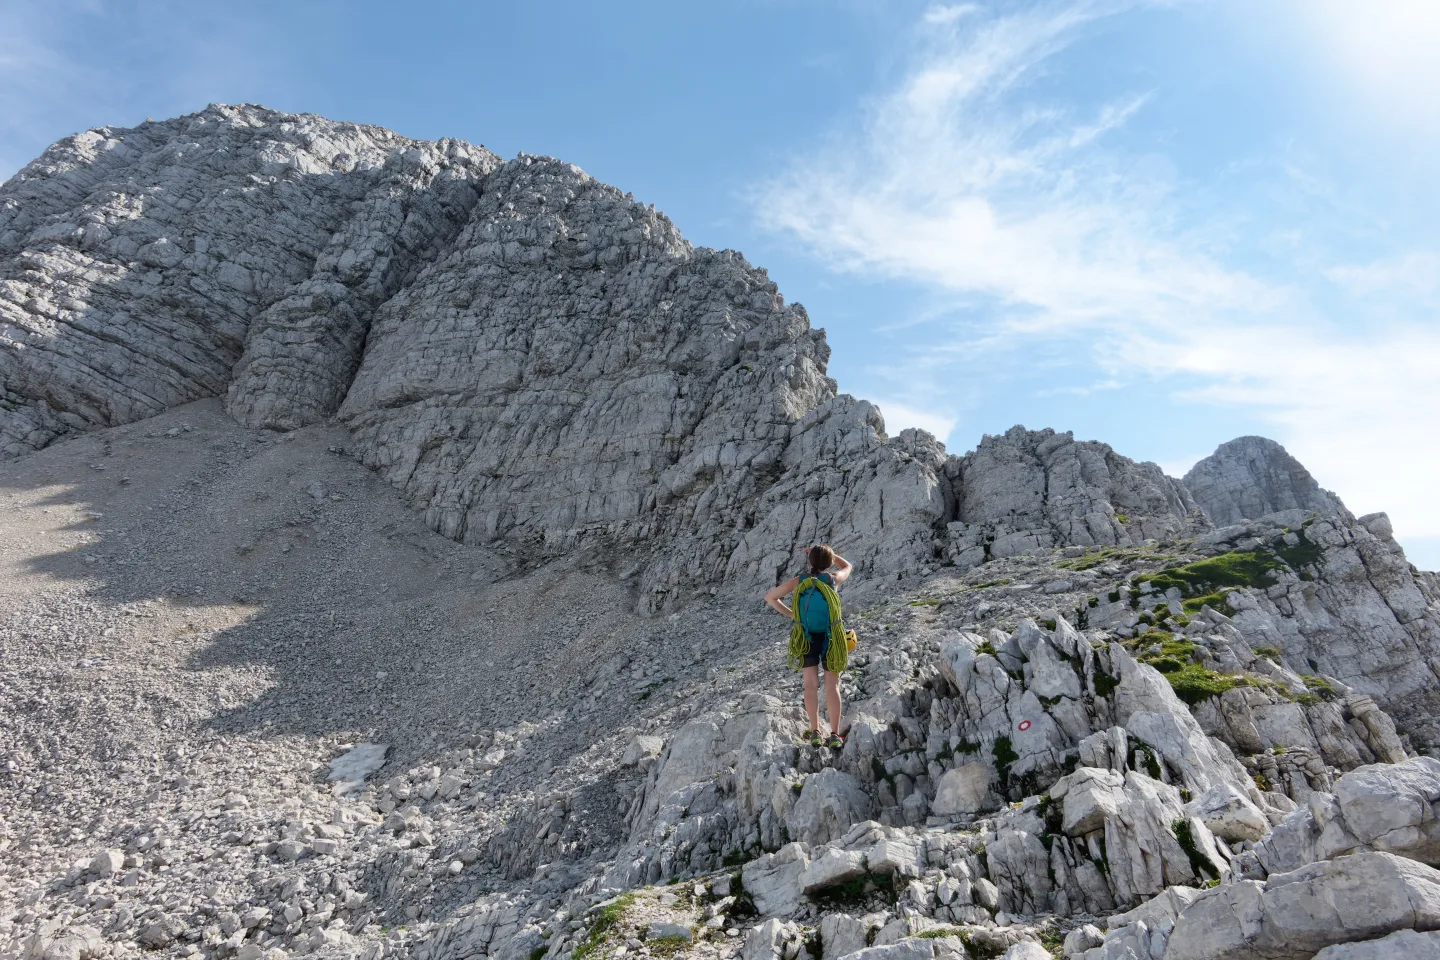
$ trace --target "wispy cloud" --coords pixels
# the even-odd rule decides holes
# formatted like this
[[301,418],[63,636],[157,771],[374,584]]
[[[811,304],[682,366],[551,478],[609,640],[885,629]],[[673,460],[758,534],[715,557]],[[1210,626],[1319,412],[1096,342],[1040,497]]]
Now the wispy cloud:
[[210,101],[262,100],[283,68],[264,24],[241,9],[223,5],[202,5],[168,2],[134,5],[95,0],[48,0],[44,3],[0,3],[0,181],[11,175],[55,140],[95,125],[136,123],[148,116],[166,117],[201,108]]
[[34,157],[57,136],[52,126],[54,114],[63,109],[78,87],[88,85],[95,77],[90,67],[65,55],[53,40],[56,29],[54,10],[47,5],[8,4],[0,8],[0,180],[5,179]]
[[1091,3],[1038,9],[1008,17],[941,24],[920,46],[915,67],[900,86],[868,108],[862,130],[798,161],[757,195],[759,216],[770,228],[794,234],[838,269],[874,271],[1032,307],[1011,317],[1016,327],[1036,330],[1121,321],[1147,322],[1156,304],[1164,301],[1170,313],[1284,304],[1287,294],[1225,268],[1168,236],[1145,184],[1123,177],[1094,145],[1144,106],[1143,93],[1103,106],[1096,115],[1077,117],[1045,105],[1008,103],[1007,97],[1091,23],[1123,9],[1120,5]]
[[1399,300],[1407,304],[1424,303],[1440,309],[1440,251],[1411,251],[1396,257],[1364,264],[1334,266],[1325,272],[1327,276],[1354,296]]
[[932,25],[944,25],[952,23],[961,18],[979,13],[981,9],[978,4],[964,3],[965,4],[939,5],[928,8],[923,16],[923,22]]
[[1354,296],[1383,290],[1401,306],[1387,312],[1363,303],[1340,324],[1305,271],[1256,273],[1228,261],[1227,224],[1196,216],[1172,177],[1137,175],[1139,159],[1107,141],[1148,106],[1149,91],[1139,90],[1083,113],[1071,103],[1048,102],[1034,90],[1061,53],[1101,23],[1139,4],[1078,2],[971,10],[951,16],[933,7],[917,33],[908,70],[899,83],[864,106],[857,124],[791,164],[755,192],[755,209],[764,226],[796,238],[831,268],[910,281],[945,295],[986,298],[994,305],[969,339],[1000,338],[1012,347],[1071,337],[1082,343],[1106,388],[1136,380],[1184,382],[1170,391],[1192,402],[1256,410],[1318,477],[1361,510],[1389,509],[1403,533],[1440,535],[1440,511],[1422,479],[1440,469],[1440,440],[1421,425],[1440,404],[1440,379],[1432,372],[1440,341],[1433,328],[1437,266],[1434,252],[1412,252],[1378,263],[1330,264],[1327,278]]

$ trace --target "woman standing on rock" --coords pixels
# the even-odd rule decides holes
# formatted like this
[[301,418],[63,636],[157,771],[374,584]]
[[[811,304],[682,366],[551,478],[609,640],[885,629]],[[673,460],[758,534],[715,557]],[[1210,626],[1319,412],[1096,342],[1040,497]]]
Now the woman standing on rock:
[[[853,566],[825,544],[803,549],[809,560],[810,573],[804,577],[794,576],[766,593],[765,602],[775,610],[793,621],[788,650],[789,664],[792,669],[803,669],[805,708],[810,726],[804,740],[814,746],[821,746],[818,712],[819,667],[823,661],[825,669],[826,710],[832,732],[823,744],[833,749],[842,749],[840,675],[848,664],[848,646],[837,589],[851,574]],[[787,606],[782,598],[792,594],[792,606]]]

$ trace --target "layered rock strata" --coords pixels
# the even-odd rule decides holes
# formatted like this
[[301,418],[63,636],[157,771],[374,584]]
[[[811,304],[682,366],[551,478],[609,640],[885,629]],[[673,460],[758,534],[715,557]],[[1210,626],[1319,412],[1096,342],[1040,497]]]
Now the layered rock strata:
[[506,540],[541,558],[577,552],[631,557],[618,573],[637,584],[641,609],[655,610],[721,583],[750,588],[794,570],[800,543],[835,537],[878,578],[895,578],[1063,545],[1124,544],[1201,528],[1204,518],[1182,485],[1099,444],[1017,428],[958,459],[921,432],[888,439],[877,408],[840,394],[825,372],[830,350],[799,305],[786,304],[769,278],[734,252],[692,248],[663,214],[557,160],[522,156],[504,164],[486,150],[449,139],[426,144],[373,128],[251,107],[213,106],[195,115],[124,131],[105,127],[59,142],[0,189],[0,455],[17,456],[71,433],[135,420],[200,397],[225,395],[228,411],[245,425],[287,430],[337,414],[354,431],[356,455],[396,485],[438,532],[469,543]]
[[1256,436],[1244,436],[1220,445],[1214,453],[1195,464],[1184,478],[1185,485],[1213,523],[1223,526],[1280,512],[1298,510],[1323,514],[1346,513],[1344,505],[1336,495],[1321,488],[1304,466],[1273,440]]
[[326,416],[337,407],[359,358],[370,313],[453,238],[477,196],[476,182],[498,162],[492,153],[457,141],[417,142],[378,128],[248,107],[214,106],[194,115],[130,129],[99,128],[59,141],[0,188],[0,456],[30,452],[72,432],[134,421],[196,399],[233,391],[232,410],[249,422],[292,426]]

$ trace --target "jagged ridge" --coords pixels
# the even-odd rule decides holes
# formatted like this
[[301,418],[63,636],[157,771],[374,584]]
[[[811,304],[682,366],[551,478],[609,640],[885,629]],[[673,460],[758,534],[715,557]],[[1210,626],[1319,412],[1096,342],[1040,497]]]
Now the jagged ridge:
[[878,410],[840,394],[824,372],[830,351],[799,305],[787,305],[767,277],[734,252],[692,248],[663,215],[561,161],[523,156],[508,163],[458,140],[419,143],[376,129],[248,107],[213,106],[195,115],[125,131],[106,128],[62,140],[0,189],[0,450],[13,456],[78,430],[131,421],[202,396],[225,394],[229,411],[244,424],[287,430],[338,413],[356,434],[359,457],[397,485],[440,533],[472,543],[508,538],[547,556],[582,548],[641,547],[632,568],[645,610],[676,602],[695,581],[755,585],[794,565],[796,544],[845,533],[852,554],[877,574],[902,577],[1058,544],[1132,543],[1204,524],[1183,486],[1098,444],[1074,443],[1068,434],[1011,432],[958,459],[921,433],[887,440]]
[[[1016,428],[957,458],[921,431],[888,439],[876,408],[836,392],[823,335],[739,254],[691,248],[660,213],[554,159],[502,161],[480,148],[246,107],[215,107],[189,118],[63,141],[0,190],[0,440],[16,456],[75,432],[146,417],[195,397],[220,396],[244,425],[286,431],[338,415],[363,462],[394,483],[434,529],[465,543],[505,541],[533,561],[621,552],[646,612],[783,576],[800,541],[837,538],[869,577],[872,608],[848,747],[826,769],[797,749],[794,710],[761,695],[723,701],[669,738],[637,737],[621,757],[629,839],[615,841],[591,805],[610,769],[578,761],[562,791],[540,766],[530,787],[491,777],[516,735],[495,730],[443,754],[448,769],[414,767],[335,805],[334,824],[319,823],[328,798],[304,784],[300,801],[248,819],[239,800],[187,812],[188,880],[239,877],[205,843],[243,845],[246,896],[277,899],[233,914],[176,898],[158,825],[105,825],[119,847],[73,865],[0,928],[32,960],[85,960],[127,943],[246,960],[303,952],[440,960],[475,956],[576,958],[603,932],[574,919],[623,887],[698,875],[710,933],[741,915],[721,867],[738,859],[749,905],[772,918],[747,931],[746,955],[795,959],[803,935],[830,957],[941,958],[978,946],[1029,958],[1046,913],[1079,920],[1135,908],[1066,938],[1068,954],[1192,957],[1308,956],[1324,946],[1440,923],[1440,911],[1360,912],[1294,935],[1293,890],[1384,889],[1384,902],[1436,900],[1434,816],[1440,769],[1406,755],[1435,743],[1434,679],[1440,635],[1433,581],[1410,570],[1382,514],[1355,519],[1275,443],[1243,437],[1195,467],[1192,487],[1069,434]],[[513,886],[436,921],[430,892],[483,859]],[[820,910],[836,886],[885,878],[893,897],[872,912]],[[167,910],[116,908],[117,885],[153,883]],[[375,920],[404,910],[423,926],[382,941]],[[71,907],[109,926],[55,937]],[[1244,582],[1207,583],[1197,570],[1248,569]],[[511,791],[482,816],[479,782]],[[695,664],[725,662],[725,651],[691,644]],[[597,690],[627,665],[623,656],[597,667]],[[739,953],[725,941],[696,943],[696,956]],[[1225,939],[1242,916],[1256,935]]]

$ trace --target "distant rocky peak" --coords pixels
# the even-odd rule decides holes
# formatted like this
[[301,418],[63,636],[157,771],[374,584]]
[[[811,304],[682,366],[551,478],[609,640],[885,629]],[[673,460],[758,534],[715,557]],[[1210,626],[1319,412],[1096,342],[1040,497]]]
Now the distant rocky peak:
[[823,331],[738,251],[693,247],[661,211],[559,159],[522,155],[508,161],[461,140],[414,141],[382,129],[247,106],[215,106],[187,117],[127,129],[103,128],[65,139],[0,187],[0,458],[20,456],[82,431],[131,422],[204,397],[224,397],[228,413],[246,427],[289,430],[336,419],[351,430],[353,455],[385,477],[443,535],[471,543],[510,542],[536,562],[578,555],[634,584],[641,608],[652,611],[721,585],[746,590],[793,574],[800,544],[833,540],[876,586],[938,569],[1060,548],[1129,545],[1194,535],[1217,523],[1294,508],[1344,509],[1277,445],[1254,437],[1229,443],[1181,482],[1072,433],[1014,427],[959,458],[919,430],[888,437],[876,406],[838,392]]
[[1275,441],[1260,436],[1243,436],[1220,445],[1212,455],[1198,462],[1183,478],[1184,484],[1215,525],[1223,526],[1288,510],[1306,510],[1324,514],[1349,514],[1339,497],[1321,488],[1304,466]]
[[957,566],[968,567],[987,559],[1042,552],[1056,547],[1131,544],[1196,532],[1208,524],[1182,483],[1168,477],[1153,463],[1138,463],[1115,452],[1107,443],[1075,440],[1073,434],[1049,429],[1033,430],[1017,425],[1001,435],[986,435],[974,451],[949,460],[945,471],[956,491],[956,516],[947,526],[950,542],[944,553]]

